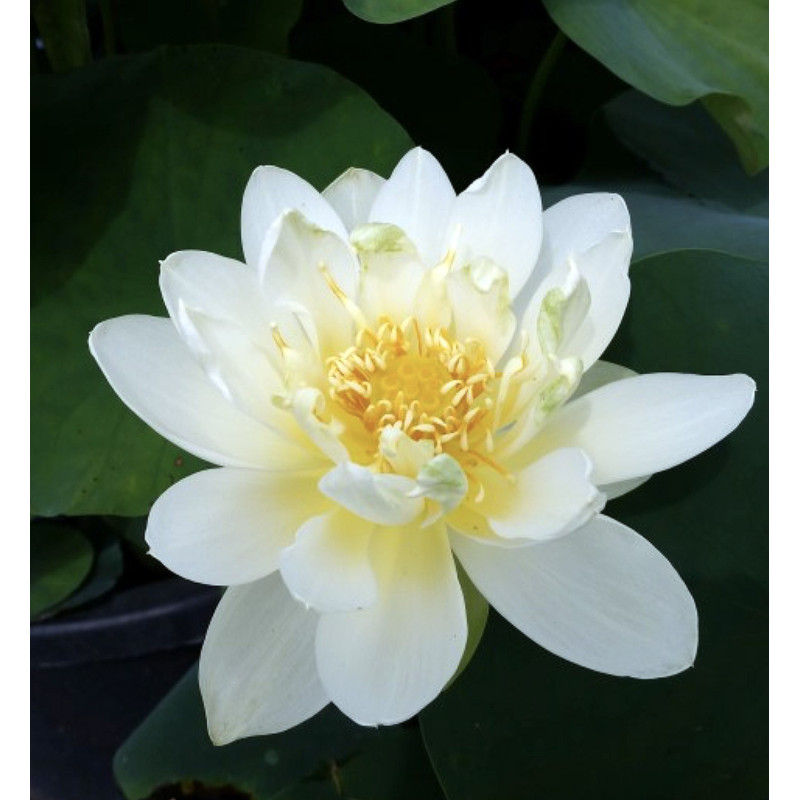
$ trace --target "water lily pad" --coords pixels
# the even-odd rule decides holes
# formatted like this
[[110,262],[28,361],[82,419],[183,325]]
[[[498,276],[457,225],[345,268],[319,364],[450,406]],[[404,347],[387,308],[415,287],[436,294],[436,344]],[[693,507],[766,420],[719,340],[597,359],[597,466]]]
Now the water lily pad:
[[768,216],[768,170],[751,177],[746,174],[737,158],[733,146],[711,119],[696,105],[681,108],[664,105],[636,91],[629,91],[620,95],[604,107],[606,120],[618,138],[674,187],[706,203],[753,215]]
[[581,2],[577,0],[544,0],[547,9],[555,22],[569,37],[629,84],[659,101],[673,105],[685,105],[699,99],[734,143],[748,172],[755,173],[768,164],[768,5],[766,0],[705,0],[701,3],[691,0],[603,0],[599,2]]
[[90,542],[82,532],[72,527],[37,520],[31,527],[30,552],[31,589],[30,594],[31,618],[36,618],[66,599],[75,592],[91,571],[94,558],[94,552]]
[[243,189],[254,166],[270,162],[293,170],[322,188],[351,164],[387,173],[411,143],[403,130],[361,90],[324,67],[289,61],[265,53],[221,46],[165,48],[153,53],[104,61],[65,76],[35,76],[32,91],[32,214],[31,415],[31,498],[35,513],[142,515],[167,486],[200,467],[202,463],[154,434],[118,400],[88,353],[87,333],[102,319],[129,313],[166,314],[157,288],[159,261],[177,249],[204,249],[241,259],[239,216]]
[[407,726],[381,729],[357,726],[331,705],[305,723],[284,733],[250,738],[221,747],[214,747],[208,738],[196,671],[193,667],[121,747],[114,758],[114,774],[126,798],[137,800],[167,785],[194,783],[211,787],[229,786],[257,800],[317,800],[340,797],[400,800],[410,797],[431,800],[442,797],[416,728]]
[[438,8],[454,2],[454,0],[344,0],[345,5],[354,14],[367,21],[375,23],[392,23],[399,22],[423,15]]

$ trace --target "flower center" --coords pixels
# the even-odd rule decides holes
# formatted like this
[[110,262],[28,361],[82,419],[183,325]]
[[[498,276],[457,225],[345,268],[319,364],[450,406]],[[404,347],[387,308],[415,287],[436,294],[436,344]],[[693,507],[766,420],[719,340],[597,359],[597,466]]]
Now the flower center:
[[379,322],[376,330],[365,326],[358,331],[355,345],[327,360],[329,394],[347,413],[361,420],[365,429],[378,437],[382,429],[388,426],[397,427],[415,440],[432,439],[436,453],[442,453],[451,441],[463,452],[470,451],[479,439],[482,446],[491,445],[491,432],[481,423],[493,407],[492,383],[498,376],[480,343],[472,339],[463,342],[453,339],[441,328],[422,327],[412,316],[399,325],[384,317]]

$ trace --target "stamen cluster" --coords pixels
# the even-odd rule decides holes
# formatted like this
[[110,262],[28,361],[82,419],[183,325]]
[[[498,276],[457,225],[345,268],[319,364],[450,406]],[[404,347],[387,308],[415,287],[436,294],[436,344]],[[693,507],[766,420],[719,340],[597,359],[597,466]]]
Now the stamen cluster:
[[471,338],[463,342],[452,338],[442,327],[421,327],[415,317],[409,317],[399,325],[382,316],[375,330],[367,326],[360,327],[353,346],[327,360],[329,394],[347,413],[360,419],[368,432],[378,436],[386,426],[396,427],[415,440],[432,440],[436,454],[443,452],[451,441],[461,452],[470,452],[479,444],[482,450],[492,450],[491,432],[482,422],[494,406],[493,389],[499,376],[481,343]]

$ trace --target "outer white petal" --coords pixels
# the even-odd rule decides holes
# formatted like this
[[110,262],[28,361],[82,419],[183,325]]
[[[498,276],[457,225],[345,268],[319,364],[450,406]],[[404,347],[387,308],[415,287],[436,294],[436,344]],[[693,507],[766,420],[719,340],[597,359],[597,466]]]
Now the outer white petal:
[[437,160],[429,153],[421,148],[415,148],[403,157],[395,168],[390,177],[378,192],[370,212],[368,221],[390,223],[400,227],[414,243],[426,265],[433,266],[443,257],[449,244],[445,239],[446,227],[455,193],[446,174]]
[[453,532],[451,538],[454,550],[467,573],[495,609],[535,642],[559,656],[585,667],[609,674],[651,679],[675,674],[692,665],[697,649],[697,611],[689,591],[668,560],[636,532],[613,520],[600,516],[573,533],[548,542],[510,549],[487,546],[474,539]]
[[342,220],[349,231],[366,222],[375,198],[385,179],[366,169],[352,168],[342,174],[322,192],[323,197],[327,200]]
[[646,475],[640,477],[603,485],[598,488],[605,494],[608,501],[624,495],[634,490],[645,483],[652,475]]
[[321,612],[346,611],[369,607],[377,598],[377,583],[368,555],[369,542],[376,525],[339,509],[311,518],[300,527],[294,544],[282,552],[280,559],[281,574],[291,594],[299,601]]
[[151,553],[175,573],[195,582],[219,585],[236,585],[262,578],[277,569],[280,551],[293,542],[298,529],[305,520],[331,505],[316,489],[317,473],[296,474],[222,468],[200,472],[181,480],[158,498],[150,513],[145,537]]
[[[274,303],[289,301],[307,310],[314,325],[308,328],[314,348],[329,353],[339,352],[351,343],[352,320],[336,291],[340,290],[352,300],[357,290],[358,264],[354,253],[342,238],[313,224],[296,211],[287,211],[279,216],[266,234],[258,265],[264,293]],[[332,288],[329,279],[333,281],[337,289]]]
[[373,537],[371,553],[380,588],[379,598],[375,604],[365,610],[325,615],[321,618],[317,636],[317,660],[320,677],[333,702],[348,716],[363,725],[394,724],[410,718],[436,697],[453,674],[462,656],[467,636],[467,624],[463,598],[443,524],[423,529],[413,526],[396,529],[378,529]]
[[281,358],[272,335],[268,305],[261,293],[256,271],[245,264],[201,251],[183,251],[171,254],[162,264],[160,283],[163,296],[173,322],[186,343],[211,380],[230,401],[254,418],[276,428],[283,428],[276,418],[280,414],[272,405],[271,396],[284,390]]
[[[580,384],[570,400],[574,401],[580,397],[611,382],[635,376],[636,372],[626,367],[609,362],[598,360],[581,378]],[[600,491],[606,496],[606,501],[611,500],[626,494],[644,484],[652,476],[646,475],[628,480],[599,486]]]
[[686,374],[657,373],[637,376],[608,384],[566,405],[554,414],[547,425],[530,445],[532,451],[543,452],[561,447],[578,446],[588,454],[594,465],[594,481],[599,485],[619,482],[668,469],[704,451],[732,432],[747,414],[754,400],[755,383],[746,375],[704,376]]
[[416,487],[416,482],[412,479],[404,476],[388,473],[375,473],[365,467],[345,461],[323,476],[319,483],[319,490],[333,500],[356,515],[377,524],[390,526],[403,525],[413,520],[421,514],[424,509],[424,499],[408,496]]
[[540,194],[534,175],[525,162],[510,153],[506,153],[494,162],[484,175],[473,183],[455,199],[448,227],[451,236],[457,237],[455,267],[473,262],[480,257],[488,258],[507,271],[511,298],[517,294],[530,276],[536,262],[542,240],[542,207]]
[[180,251],[172,254],[162,262],[159,282],[164,302],[176,326],[180,329],[179,309],[182,304],[213,318],[237,323],[254,341],[266,346],[272,344],[272,339],[266,305],[260,291],[256,271],[249,266],[237,261],[203,251]]
[[630,232],[630,219],[626,204],[620,195],[605,193],[587,193],[566,198],[545,210],[543,216],[543,237],[539,258],[531,285],[529,289],[535,290],[544,282],[552,279],[554,271],[561,269],[567,261],[589,250],[606,239],[610,234]]
[[286,415],[273,406],[272,397],[285,391],[285,385],[271,363],[269,353],[261,347],[238,325],[227,320],[214,318],[180,303],[178,313],[181,336],[210,380],[228,400],[250,416],[270,427],[279,435],[286,435],[282,428],[287,420]]
[[246,262],[253,267],[257,264],[267,231],[280,214],[287,209],[296,209],[317,226],[333,232],[346,239],[347,233],[344,225],[328,202],[308,182],[289,171],[273,166],[261,166],[253,172],[246,187],[242,203],[241,222],[242,244]]
[[225,466],[271,469],[301,469],[318,467],[320,460],[317,455],[282,439],[229,403],[213,385],[192,357],[169,319],[132,315],[102,322],[92,331],[89,341],[90,349],[111,385],[126,405],[161,435],[180,447],[210,462]]
[[585,314],[559,344],[557,351],[560,356],[578,356],[586,368],[590,367],[604,351],[617,331],[629,299],[630,287],[628,271],[632,249],[632,239],[629,231],[623,233],[613,232],[608,234],[605,239],[586,251],[576,254],[553,271],[537,290],[523,317],[522,327],[533,337],[536,332],[541,305],[549,289],[566,285],[570,270],[576,270],[588,289],[590,302]]
[[199,682],[206,713],[210,737],[215,744],[222,745],[247,736],[277,733],[297,725],[320,711],[329,701],[318,677],[314,659],[314,637],[319,615],[292,599],[277,572],[257,582],[231,588],[226,591],[210,623],[200,657]]
[[605,499],[591,481],[592,464],[583,452],[574,448],[553,451],[517,473],[513,485],[498,477],[497,485],[487,486],[485,500],[474,509],[487,517],[493,531],[502,537],[513,539],[547,540],[563,535],[581,526],[602,509]]
[[638,373],[626,367],[610,362],[598,360],[594,365],[581,376],[579,385],[572,397],[573,402],[580,397],[605,385],[622,379],[636,376]]

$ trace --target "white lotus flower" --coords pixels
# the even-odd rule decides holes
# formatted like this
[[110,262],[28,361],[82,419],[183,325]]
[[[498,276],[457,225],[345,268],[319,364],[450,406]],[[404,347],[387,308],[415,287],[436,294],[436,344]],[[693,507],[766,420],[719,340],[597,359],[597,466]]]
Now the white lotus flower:
[[397,723],[414,715],[440,693],[463,658],[468,624],[454,557],[496,610],[535,642],[570,661],[606,673],[646,678],[670,675],[692,665],[697,645],[697,611],[688,590],[666,559],[634,531],[600,513],[605,500],[708,448],[736,428],[752,404],[755,384],[746,376],[642,375],[598,360],[620,323],[629,295],[630,223],[623,199],[606,193],[570,197],[543,213],[536,180],[524,162],[507,153],[458,197],[433,156],[418,148],[405,155],[387,181],[370,172],[351,168],[321,194],[298,176],[273,166],[256,169],[245,191],[242,212],[243,263],[204,252],[176,252],[162,263],[161,289],[171,319],[131,315],[101,323],[90,335],[91,350],[112,386],[129,407],[166,439],[220,467],[192,475],[163,493],[152,509],[146,536],[154,555],[175,572],[194,581],[227,586],[201,651],[200,682],[212,738],[216,743],[288,729],[332,702],[356,722],[369,725]]

